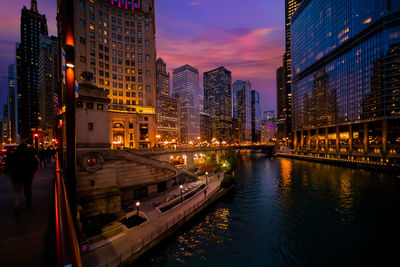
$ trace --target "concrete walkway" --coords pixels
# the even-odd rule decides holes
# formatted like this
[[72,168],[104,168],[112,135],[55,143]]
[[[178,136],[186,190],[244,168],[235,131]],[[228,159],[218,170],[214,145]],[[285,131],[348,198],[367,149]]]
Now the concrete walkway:
[[33,185],[33,204],[31,208],[27,210],[24,196],[22,196],[21,207],[21,211],[18,216],[13,214],[13,201],[11,184],[9,175],[5,173],[0,173],[0,216],[1,220],[0,241],[0,266],[49,266],[48,262],[48,255],[46,252],[46,247],[45,236],[48,229],[49,221],[50,206],[52,178],[54,173],[54,162],[45,168],[38,169],[34,176]]
[[[117,266],[121,260],[125,260],[133,252],[152,240],[153,237],[170,227],[182,217],[188,214],[195,205],[200,203],[205,198],[203,190],[198,193],[198,194],[169,210],[163,213],[158,212],[159,216],[157,219],[148,221],[139,226],[129,229],[125,235],[116,240],[114,240],[105,245],[87,253],[88,254],[82,256],[83,266],[107,266]],[[212,176],[210,183],[206,186],[207,194],[207,198],[217,191],[223,176],[221,173],[219,180],[216,175]],[[157,209],[152,206],[154,198],[143,204],[143,211],[147,214]],[[165,194],[172,194],[176,191],[180,193],[180,189],[179,188]],[[205,182],[200,180],[203,184]]]

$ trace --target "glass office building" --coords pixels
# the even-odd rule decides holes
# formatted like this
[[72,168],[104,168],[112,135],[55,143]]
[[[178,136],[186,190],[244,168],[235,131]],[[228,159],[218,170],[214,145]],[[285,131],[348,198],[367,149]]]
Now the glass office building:
[[235,137],[239,143],[243,142],[247,142],[251,141],[252,127],[251,99],[251,95],[252,87],[250,81],[244,81],[238,80],[232,85],[233,91],[233,120],[236,120],[238,124],[238,132],[233,132],[233,136]]
[[173,70],[173,88],[174,94],[179,95],[180,105],[180,127],[181,139],[182,143],[197,142],[200,135],[200,104],[199,106],[200,98],[199,71],[195,68],[187,64],[183,66]]
[[210,115],[211,121],[212,135],[217,141],[222,142],[224,141],[228,143],[232,142],[232,73],[224,67],[222,66],[219,68],[203,73],[204,85],[204,112]]
[[399,64],[400,48],[400,0],[383,1],[369,0],[355,0],[351,1],[337,0],[309,0],[302,3],[293,15],[291,22],[293,116],[294,145],[297,150],[306,153],[315,153],[337,158],[360,158],[364,160],[397,161],[400,153],[400,68]]

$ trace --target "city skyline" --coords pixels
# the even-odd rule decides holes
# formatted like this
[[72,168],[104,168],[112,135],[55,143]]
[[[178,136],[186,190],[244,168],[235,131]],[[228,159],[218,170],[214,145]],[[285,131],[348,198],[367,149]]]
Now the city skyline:
[[[244,5],[239,1],[222,1],[213,4],[210,0],[198,1],[175,0],[166,2],[155,0],[156,10],[156,25],[157,57],[162,57],[168,64],[168,72],[185,64],[189,64],[199,69],[200,73],[220,66],[224,66],[232,71],[233,80],[242,79],[251,81],[253,85],[261,94],[261,104],[263,110],[276,109],[276,97],[269,97],[275,93],[275,71],[281,63],[284,50],[284,18],[283,14],[284,4],[274,0],[268,5],[259,0],[251,5]],[[0,48],[0,76],[7,76],[8,65],[14,63],[15,45],[19,40],[19,23],[20,11],[24,5],[30,7],[30,0],[19,1],[3,3],[3,8],[0,12]],[[45,14],[48,22],[49,35],[56,35],[56,1],[50,0],[38,0],[38,12]],[[0,104],[6,104],[7,79],[0,79]],[[248,17],[243,17],[242,13],[253,15]],[[216,10],[223,10],[221,15]],[[244,18],[237,20],[238,15]],[[212,3],[214,8],[209,8]],[[202,77],[199,78],[202,84]]]

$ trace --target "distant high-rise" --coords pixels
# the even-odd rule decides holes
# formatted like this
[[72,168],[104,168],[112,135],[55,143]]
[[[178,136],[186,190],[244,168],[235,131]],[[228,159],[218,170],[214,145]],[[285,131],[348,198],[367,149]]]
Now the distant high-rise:
[[250,81],[243,81],[239,80],[234,82],[232,86],[233,96],[233,120],[235,120],[237,124],[238,129],[238,133],[233,133],[234,136],[237,136],[239,142],[247,142],[252,140],[252,98],[252,87]]
[[251,126],[252,132],[252,141],[255,142],[260,142],[261,134],[261,114],[260,99],[260,95],[258,91],[252,89],[251,94],[251,120],[252,128]]
[[282,99],[280,103],[285,106],[281,111],[281,122],[286,125],[281,125],[280,133],[281,137],[287,137],[292,138],[292,92],[291,88],[292,80],[291,70],[292,72],[291,61],[291,19],[294,13],[300,4],[301,4],[302,0],[285,0],[285,50],[282,74],[284,79],[281,93],[283,94],[278,96]]
[[178,94],[180,102],[180,109],[181,141],[184,143],[192,141],[197,141],[200,136],[200,111],[199,104],[200,100],[199,73],[197,69],[189,65],[185,65],[181,67],[173,70],[173,88],[174,94]]
[[284,67],[279,67],[276,72],[276,85],[277,107],[277,137],[280,139],[285,138],[289,136],[289,132],[291,128],[290,126],[291,122],[289,118],[291,115],[287,111],[292,108],[287,104],[289,104],[288,99],[288,94],[286,90],[286,81]]
[[340,158],[393,163],[398,163],[400,152],[400,63],[400,23],[400,0],[383,1],[369,0],[338,1],[310,0],[302,3],[291,18],[291,34],[292,44],[291,48],[293,108],[294,148],[301,153]]
[[15,72],[16,68],[15,64],[12,64],[8,66],[8,109],[9,123],[11,143],[16,143],[16,79]]
[[39,60],[40,34],[48,35],[46,16],[38,13],[36,0],[31,0],[31,9],[28,9],[24,6],[21,12],[21,23],[20,28],[21,32],[21,41],[17,53],[17,61],[20,60],[20,64],[17,68],[18,100],[18,131],[22,142],[32,143],[33,137],[33,132],[39,129],[39,75]]
[[174,97],[170,97],[170,90],[169,86],[170,76],[166,69],[166,63],[160,58],[156,61],[157,95],[157,107],[156,111],[157,119],[157,126],[159,138],[159,141],[164,142],[170,142],[173,140],[180,140],[180,106],[179,99]]
[[204,112],[210,115],[211,121],[212,137],[220,141],[232,142],[232,76],[230,71],[223,67],[219,67],[219,68],[203,73],[204,85]]
[[1,121],[1,142],[6,144],[10,143],[10,135],[8,110],[8,106],[6,103],[3,107],[3,115]]
[[40,38],[39,72],[39,95],[40,117],[40,127],[42,131],[40,138],[44,145],[51,145],[54,138],[54,131],[56,111],[55,110],[54,97],[58,90],[59,81],[58,70],[59,65],[58,58],[58,44],[57,37],[51,36],[41,35]]
[[166,64],[162,58],[158,58],[156,62],[156,69],[157,89],[157,95],[161,95],[170,96],[170,75],[167,71],[166,68]]

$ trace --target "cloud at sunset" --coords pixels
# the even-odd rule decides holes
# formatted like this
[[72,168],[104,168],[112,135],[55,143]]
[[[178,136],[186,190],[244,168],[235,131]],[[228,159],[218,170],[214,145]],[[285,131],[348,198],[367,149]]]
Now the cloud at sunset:
[[[162,57],[167,63],[170,70],[185,64],[189,64],[197,68],[202,72],[216,68],[222,65],[231,71],[234,79],[250,80],[254,88],[260,91],[270,90],[275,88],[275,70],[282,62],[283,49],[279,45],[281,41],[273,36],[277,29],[271,28],[261,28],[255,29],[245,28],[243,29],[234,29],[230,30],[212,29],[194,36],[182,36],[178,34],[165,36],[163,32],[158,32],[159,36],[157,45],[158,51],[158,56]],[[273,106],[275,98],[267,104]]]
[[197,1],[192,1],[191,3],[190,1],[188,5],[191,6],[196,6],[201,4],[201,2]]

